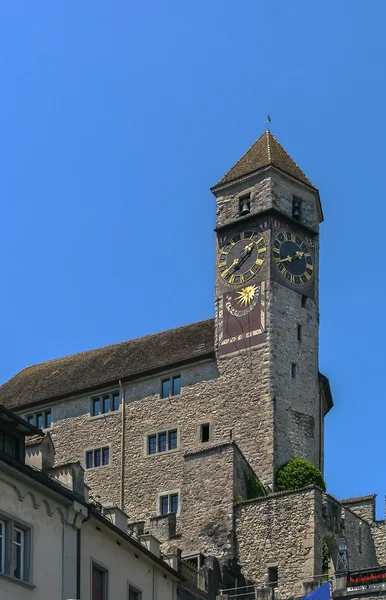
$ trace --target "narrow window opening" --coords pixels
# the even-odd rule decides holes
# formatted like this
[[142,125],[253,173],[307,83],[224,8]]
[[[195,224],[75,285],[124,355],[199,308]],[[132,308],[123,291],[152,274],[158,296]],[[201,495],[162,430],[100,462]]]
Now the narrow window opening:
[[276,567],[269,567],[268,570],[268,582],[271,587],[277,587],[278,581],[278,567],[274,566]]
[[250,195],[242,196],[239,200],[239,216],[244,216],[250,213],[250,206],[251,204],[250,199]]
[[210,425],[209,423],[205,423],[200,426],[200,441],[203,443],[208,442],[210,439]]
[[301,305],[304,309],[307,305],[307,296],[303,295],[301,297]]
[[301,342],[302,340],[302,330],[301,325],[298,324],[297,327],[297,338],[298,342]]
[[296,363],[292,363],[291,366],[291,374],[293,379],[295,379],[297,374],[297,365]]
[[299,220],[301,219],[301,202],[302,202],[299,198],[295,197],[293,197],[292,208],[292,215],[294,219]]

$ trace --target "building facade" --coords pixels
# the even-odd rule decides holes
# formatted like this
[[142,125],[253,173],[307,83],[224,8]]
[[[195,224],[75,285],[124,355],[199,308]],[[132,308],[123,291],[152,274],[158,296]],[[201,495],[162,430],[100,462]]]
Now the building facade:
[[[163,552],[177,546],[186,561],[200,569],[213,558],[229,566],[229,584],[243,576],[263,584],[275,568],[284,594],[289,588],[286,582],[300,582],[322,572],[322,540],[327,538],[335,557],[339,538],[348,538],[353,562],[358,569],[369,567],[383,556],[383,526],[378,524],[375,538],[373,522],[354,511],[357,503],[341,504],[318,489],[276,494],[275,477],[278,468],[293,457],[307,459],[323,472],[324,418],[333,405],[328,379],[318,371],[318,305],[319,227],[323,219],[319,192],[271,133],[267,130],[212,190],[216,204],[216,265],[214,319],[29,367],[0,387],[0,401],[32,424],[48,429],[56,448],[56,463],[80,461],[85,470],[86,480],[102,504],[118,505],[129,517],[130,531],[149,532],[161,541]],[[251,500],[247,482],[259,480],[269,495]],[[357,549],[357,528],[362,530],[361,550]],[[216,585],[226,587],[227,582],[219,576]],[[293,543],[300,549],[293,559]]]

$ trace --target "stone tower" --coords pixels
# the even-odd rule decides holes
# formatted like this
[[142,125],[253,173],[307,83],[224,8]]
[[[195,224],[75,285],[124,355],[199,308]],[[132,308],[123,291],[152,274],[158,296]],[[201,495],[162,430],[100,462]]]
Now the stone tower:
[[[240,418],[255,424],[259,435],[252,441],[257,446],[264,446],[265,452],[255,459],[253,450],[247,451],[252,464],[263,477],[265,483],[272,484],[277,467],[294,457],[306,458],[323,471],[323,418],[328,409],[322,392],[323,382],[318,369],[318,303],[319,223],[324,220],[318,191],[268,129],[221,180],[211,189],[216,198],[216,337],[219,371],[224,373],[240,368],[240,387],[248,390],[248,405]],[[244,438],[241,446],[249,445]]]

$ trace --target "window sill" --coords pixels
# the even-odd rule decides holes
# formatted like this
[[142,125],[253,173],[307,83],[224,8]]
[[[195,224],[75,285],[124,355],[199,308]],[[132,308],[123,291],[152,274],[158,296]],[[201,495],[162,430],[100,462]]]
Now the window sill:
[[30,589],[35,589],[36,585],[30,583],[25,581],[23,581],[5,573],[0,573],[0,579],[3,579],[7,581],[21,586]]
[[158,452],[151,454],[146,453],[144,457],[147,458],[154,458],[167,455],[173,454],[180,451],[180,449],[179,447],[174,449],[161,452]]
[[89,468],[85,468],[85,473],[92,472],[90,471],[95,471],[108,467],[112,466],[110,465],[112,464],[108,464],[106,465],[102,465],[94,467]]
[[109,411],[109,412],[96,415],[89,415],[89,420],[95,420],[99,419],[116,415],[121,414],[121,410],[119,409],[115,411]]

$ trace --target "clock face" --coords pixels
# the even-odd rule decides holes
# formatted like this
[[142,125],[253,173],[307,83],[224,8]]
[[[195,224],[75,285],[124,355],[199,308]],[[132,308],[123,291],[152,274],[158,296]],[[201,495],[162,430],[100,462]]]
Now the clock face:
[[250,229],[235,235],[229,239],[220,251],[218,266],[221,278],[228,284],[233,285],[237,285],[245,283],[254,277],[261,267],[264,261],[267,250],[266,242],[262,234],[254,230]]
[[313,273],[313,266],[312,257],[308,248],[302,239],[296,234],[289,231],[280,231],[275,237],[273,245],[273,256],[279,271],[284,278],[290,283],[296,285],[302,285],[306,284],[311,280]]

